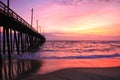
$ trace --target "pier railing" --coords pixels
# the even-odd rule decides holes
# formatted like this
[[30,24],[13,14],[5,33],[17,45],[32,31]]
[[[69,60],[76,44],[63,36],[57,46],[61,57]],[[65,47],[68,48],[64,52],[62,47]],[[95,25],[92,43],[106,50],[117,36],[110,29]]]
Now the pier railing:
[[[3,29],[1,30],[0,31],[0,48],[1,46],[0,51],[0,63],[2,63],[3,55],[3,54],[7,54],[8,55],[7,57],[10,61],[12,53],[13,54],[16,54],[17,53],[18,55],[22,53],[33,51],[36,49],[45,42],[45,37],[42,35],[36,30],[28,23],[16,13],[11,9],[3,3],[0,0],[0,29]],[[16,53],[15,52],[16,49]]]
[[24,25],[29,28],[35,32],[37,32],[31,25],[22,18],[16,13],[11,9],[6,6],[5,4],[0,1],[0,12],[6,15],[7,16],[11,17],[12,18],[16,21],[22,24],[23,25]]

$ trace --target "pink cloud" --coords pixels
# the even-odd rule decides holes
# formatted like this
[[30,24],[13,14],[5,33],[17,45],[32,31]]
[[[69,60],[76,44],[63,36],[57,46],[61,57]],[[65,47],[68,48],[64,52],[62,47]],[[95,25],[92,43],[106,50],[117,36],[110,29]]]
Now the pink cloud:
[[[45,33],[49,33],[50,35],[47,34],[48,39],[71,39],[71,37],[74,37],[74,39],[118,39],[120,32],[119,33],[120,27],[120,20],[119,15],[120,17],[120,4],[119,0],[80,0],[41,0],[31,0],[31,2],[28,0],[26,0],[24,3],[24,0],[21,1],[19,1],[18,0],[19,4],[13,5],[14,9],[18,9],[16,11],[24,18],[30,23],[30,21],[31,11],[30,13],[31,8],[34,8],[34,28],[36,28],[36,20],[40,21],[39,22],[39,25],[41,25],[41,28],[44,29]],[[98,30],[100,29],[105,31],[106,29],[106,34],[108,34],[108,35],[102,36],[104,35],[93,34],[83,34],[75,35],[79,32],[80,33],[81,31],[87,33],[86,31],[94,30],[94,29]],[[59,32],[59,36],[51,33],[55,33],[58,34]],[[17,0],[16,0],[13,4],[17,3]],[[113,35],[109,35],[109,33],[110,32]],[[64,35],[69,35],[68,34],[72,36],[66,36]],[[21,2],[22,5],[20,5],[20,3]],[[72,33],[77,33],[75,34]],[[103,34],[102,32],[101,34]],[[61,33],[63,34],[60,34]]]

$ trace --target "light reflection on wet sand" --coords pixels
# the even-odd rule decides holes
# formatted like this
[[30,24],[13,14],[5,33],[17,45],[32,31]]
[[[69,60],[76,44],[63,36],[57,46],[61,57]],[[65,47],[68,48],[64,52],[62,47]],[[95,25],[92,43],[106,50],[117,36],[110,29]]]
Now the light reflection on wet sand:
[[[27,77],[22,80],[120,80],[120,75],[119,77],[120,71],[120,59],[118,58],[103,58],[99,59],[46,59],[42,60],[42,64],[41,68],[40,66],[36,73],[34,73]],[[40,61],[41,63],[41,60],[39,60]]]
[[120,58],[102,58],[100,59],[46,59],[42,61],[42,66],[38,71],[39,74],[44,74],[58,70],[68,68],[92,68],[90,67],[95,68],[99,68],[103,67],[101,68],[109,67],[113,67],[120,66]]
[[0,69],[0,80],[57,80],[55,79],[60,80],[80,80],[78,79],[91,80],[97,79],[104,80],[108,80],[112,79],[115,80],[119,80],[120,78],[119,76],[120,72],[120,58],[103,58],[99,59],[51,59],[33,60],[12,60],[12,63],[9,64],[7,61],[5,63],[7,64],[2,65]]
[[10,61],[6,60],[4,60],[2,65],[0,65],[0,80],[20,80],[25,77],[27,77],[28,74],[35,72],[35,70],[36,70],[41,66],[41,62],[39,60],[39,62],[35,60],[20,60],[14,59]]

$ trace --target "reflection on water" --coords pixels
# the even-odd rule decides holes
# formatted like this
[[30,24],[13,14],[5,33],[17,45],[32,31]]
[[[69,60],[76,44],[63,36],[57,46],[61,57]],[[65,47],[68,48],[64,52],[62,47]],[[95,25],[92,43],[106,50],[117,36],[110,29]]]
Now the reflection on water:
[[9,60],[5,60],[1,66],[0,64],[0,80],[18,80],[28,75],[28,73],[32,72],[36,70],[41,66],[40,61],[39,62],[32,60],[13,60],[10,62],[7,61]]

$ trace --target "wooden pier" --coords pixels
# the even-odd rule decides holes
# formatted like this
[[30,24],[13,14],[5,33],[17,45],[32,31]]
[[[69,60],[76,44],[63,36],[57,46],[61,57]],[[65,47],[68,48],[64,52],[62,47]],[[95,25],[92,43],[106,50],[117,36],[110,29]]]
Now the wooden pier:
[[28,23],[16,13],[11,9],[3,3],[0,0],[0,65],[2,62],[2,56],[3,54],[7,54],[8,55],[8,59],[11,59],[11,54],[22,54],[26,52],[29,52],[35,49],[36,48],[37,48],[45,42],[45,37],[42,35],[37,31]]

